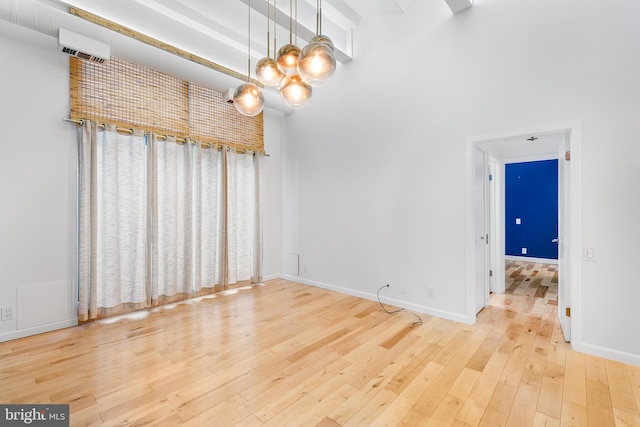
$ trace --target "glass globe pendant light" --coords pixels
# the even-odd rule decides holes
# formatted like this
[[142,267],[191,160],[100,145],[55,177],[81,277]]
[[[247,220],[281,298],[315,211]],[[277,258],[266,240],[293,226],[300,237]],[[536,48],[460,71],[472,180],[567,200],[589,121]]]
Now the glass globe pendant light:
[[277,62],[278,66],[283,73],[287,75],[292,75],[297,74],[297,69],[298,57],[300,53],[300,49],[296,46],[292,44],[286,44],[281,47],[278,52]]
[[279,69],[277,64],[273,58],[269,57],[265,57],[258,61],[256,68],[256,75],[259,81],[263,83],[266,86],[279,86],[282,80],[286,76]]
[[312,95],[312,90],[311,86],[304,82],[299,74],[289,76],[285,77],[281,84],[280,91],[281,97],[286,105],[293,109],[300,109],[308,102]]
[[[270,7],[271,9],[270,1],[268,1],[268,11],[267,16],[268,20],[267,27],[267,56],[259,60],[256,66],[256,75],[259,81],[263,83],[266,86],[279,86],[285,75],[278,67],[277,63],[274,59],[270,57],[270,35],[269,31],[270,21]],[[275,25],[276,23],[274,18],[274,34],[275,32]],[[275,45],[275,34],[274,36],[274,47]],[[276,7],[274,1],[274,8]]]
[[250,32],[251,2],[250,0],[248,2],[249,9],[248,28],[248,61],[247,82],[237,87],[234,93],[233,99],[235,108],[243,115],[251,117],[255,116],[261,113],[264,107],[264,97],[260,88],[256,85],[250,82],[251,59],[250,58]]
[[[293,46],[298,53],[295,56],[295,69],[285,71],[286,76],[280,86],[280,91],[281,97],[286,105],[293,109],[298,109],[303,107],[309,100],[312,94],[312,90],[311,86],[304,82],[302,78],[297,73],[297,65],[299,49],[290,43],[290,46]],[[296,1],[296,29],[297,27],[297,0]],[[288,48],[289,45],[285,45],[281,50]],[[293,56],[295,52],[288,52]],[[278,63],[280,66],[280,56]],[[291,31],[290,33],[290,42],[291,40]],[[296,40],[297,38],[297,30],[296,32]]]
[[325,85],[334,73],[336,68],[336,61],[333,53],[327,44],[320,42],[312,42],[303,48],[300,54],[298,62],[298,71],[303,80],[313,87],[320,87]]
[[245,116],[252,117],[261,113],[264,107],[264,97],[259,87],[252,83],[248,82],[241,85],[236,88],[233,99],[234,101],[234,105],[239,112]]
[[[293,4],[292,0],[290,0],[290,39],[288,44],[283,45],[279,50],[277,56],[277,62],[278,66],[283,73],[288,76],[297,74],[298,57],[300,53],[300,48],[293,44],[292,35]],[[297,3],[296,5],[296,16],[297,14]],[[297,25],[297,16],[296,18],[296,27]]]
[[325,85],[330,77],[334,74],[336,67],[336,62],[333,44],[329,37],[320,34],[321,30],[321,0],[317,0],[317,9],[316,36],[311,39],[309,44],[302,49],[298,59],[298,72],[302,79],[310,85],[314,87],[320,87]]

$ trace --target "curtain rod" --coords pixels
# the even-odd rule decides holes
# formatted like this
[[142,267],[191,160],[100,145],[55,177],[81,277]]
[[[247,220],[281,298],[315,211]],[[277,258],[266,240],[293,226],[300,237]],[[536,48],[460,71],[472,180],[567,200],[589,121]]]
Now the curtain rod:
[[[221,149],[225,148],[228,150],[234,148],[223,144],[215,144],[208,142],[202,142],[201,145],[202,148],[212,148]],[[79,126],[83,124],[84,120],[80,119],[80,120],[68,118],[63,118],[63,121],[73,123]],[[116,127],[116,131],[126,133],[132,134],[135,130],[128,128]],[[177,143],[182,145],[186,143],[187,139],[183,138],[175,137]],[[235,148],[236,153],[247,153],[248,150]],[[157,138],[165,140],[170,136],[167,135],[157,135]],[[106,129],[105,124],[98,124],[98,128],[102,129],[102,130]],[[192,140],[191,144],[195,145],[198,141]],[[144,135],[149,135],[149,131],[144,131]],[[266,153],[263,153],[264,156],[269,157],[271,156]]]

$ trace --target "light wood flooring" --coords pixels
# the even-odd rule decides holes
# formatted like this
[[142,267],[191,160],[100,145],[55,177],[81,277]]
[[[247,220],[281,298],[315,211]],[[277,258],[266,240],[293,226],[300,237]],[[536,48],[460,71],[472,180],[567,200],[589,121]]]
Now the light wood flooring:
[[549,303],[553,301],[557,301],[558,285],[558,270],[557,265],[537,262],[506,261],[505,267],[506,285],[506,294],[513,294],[531,296],[544,299]]
[[534,308],[538,312],[544,309],[545,305],[557,305],[558,294],[557,265],[530,262],[514,261],[507,261],[505,265],[505,294],[491,294],[490,304],[494,306],[512,310],[529,315]]
[[515,291],[503,296],[492,296],[492,305],[483,310],[473,326],[421,314],[425,324],[410,328],[415,318],[407,312],[388,315],[374,302],[284,280],[273,280],[261,285],[113,319],[106,320],[0,344],[0,403],[69,403],[72,426],[521,426],[640,426],[640,368],[572,351],[562,338],[556,319],[557,306]]

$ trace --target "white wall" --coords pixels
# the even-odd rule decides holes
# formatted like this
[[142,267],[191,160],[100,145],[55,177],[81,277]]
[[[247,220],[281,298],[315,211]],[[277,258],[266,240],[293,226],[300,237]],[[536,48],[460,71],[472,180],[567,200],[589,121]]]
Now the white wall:
[[[403,306],[467,321],[465,269],[465,141],[471,136],[582,120],[582,245],[596,248],[596,262],[582,262],[579,302],[581,338],[575,348],[637,363],[640,359],[640,339],[626,331],[640,323],[640,312],[635,308],[640,292],[632,267],[640,255],[636,241],[640,228],[635,220],[640,204],[640,146],[636,138],[640,133],[639,36],[636,23],[640,4],[632,0],[597,2],[541,0],[482,0],[458,16],[452,16],[444,2],[415,2],[409,13],[365,17],[356,34],[355,60],[339,68],[331,84],[316,91],[309,106],[285,118],[265,113],[265,145],[270,154],[265,171],[265,277],[281,273],[289,253],[300,253],[300,280],[371,298],[382,284],[393,285],[384,294]],[[0,144],[0,306],[17,303],[18,288],[29,291],[34,284],[57,290],[75,276],[75,127],[60,120],[68,115],[68,57],[56,52],[56,40],[0,21],[0,54],[7,59],[0,70],[1,82],[0,122],[4,135]],[[58,315],[67,308],[67,298],[59,304],[27,304],[25,311],[33,315],[32,323],[59,326]],[[15,321],[0,322],[0,341],[24,334]],[[426,287],[435,287],[435,299],[427,299]],[[52,318],[38,318],[33,313],[41,311]],[[407,284],[407,294],[400,293],[400,284]],[[25,140],[25,128],[36,136]]]
[[582,309],[584,350],[604,355],[611,349],[626,355],[640,359],[640,337],[632,332],[640,322],[640,311],[637,306],[640,299],[640,286],[633,270],[640,257],[638,242],[640,235],[640,225],[637,220],[640,209],[640,192],[637,187],[640,182],[640,122],[640,101],[636,93],[636,101],[620,105],[591,115],[585,120],[583,131],[583,163],[582,246],[595,248],[595,261],[583,261],[582,266]]
[[75,244],[76,140],[74,127],[61,120],[69,115],[69,58],[57,53],[56,40],[0,20],[0,57],[4,58],[0,73],[2,101],[0,105],[0,202],[0,306],[14,308],[14,320],[0,321],[0,341],[76,324],[75,287]]
[[263,278],[267,280],[278,277],[282,271],[282,246],[281,242],[282,226],[281,208],[282,204],[282,177],[281,128],[283,113],[270,109],[265,109],[263,114],[264,120],[264,130],[265,150],[268,155],[265,159],[265,168],[263,178],[263,233],[264,245],[263,268]]
[[[14,306],[14,320],[0,322],[0,341],[3,341],[76,324],[76,202],[77,134],[76,126],[61,120],[69,115],[69,57],[57,51],[57,41],[53,38],[4,21],[0,19],[0,57],[7,59],[0,68],[0,126],[2,130],[0,141],[0,307]],[[269,109],[264,116],[265,148],[272,155],[265,160],[264,179],[264,259],[263,272],[266,277],[275,277],[281,272],[281,179],[280,132],[282,113]]]
[[[640,207],[640,146],[638,142],[640,103],[640,32],[637,22],[640,3],[630,0],[587,2],[579,0],[483,0],[458,16],[452,16],[444,2],[415,2],[409,13],[365,17],[355,35],[355,60],[339,68],[330,85],[316,90],[309,105],[287,118],[283,147],[284,192],[283,253],[300,253],[301,281],[372,298],[380,285],[392,284],[385,294],[400,305],[460,320],[468,320],[465,254],[466,237],[465,222],[465,141],[475,135],[582,121],[582,244],[596,248],[597,262],[582,262],[581,295],[575,305],[580,312],[582,336],[573,344],[579,349],[640,364],[640,338],[627,333],[629,326],[640,324],[640,312],[636,308],[640,293],[632,266],[640,256],[640,224],[634,220]],[[435,287],[436,299],[427,299],[427,287]],[[400,293],[400,284],[407,284],[407,294]]]

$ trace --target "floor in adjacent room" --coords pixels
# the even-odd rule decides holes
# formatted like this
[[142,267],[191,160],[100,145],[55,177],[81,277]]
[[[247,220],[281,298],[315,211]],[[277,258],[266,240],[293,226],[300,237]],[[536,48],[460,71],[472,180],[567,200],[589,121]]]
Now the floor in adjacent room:
[[[508,260],[505,264],[505,294],[490,294],[490,304],[497,307],[515,310],[522,313],[529,313],[533,310],[543,310],[546,305],[553,305],[557,307],[558,293],[558,272],[557,265],[551,264]],[[512,308],[512,304],[518,305]]]

